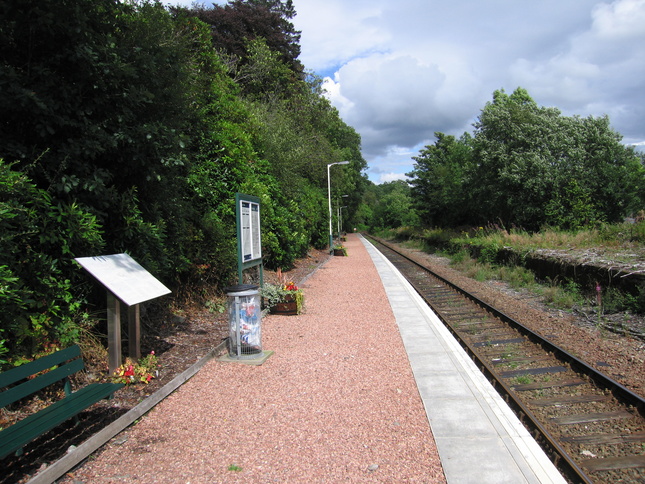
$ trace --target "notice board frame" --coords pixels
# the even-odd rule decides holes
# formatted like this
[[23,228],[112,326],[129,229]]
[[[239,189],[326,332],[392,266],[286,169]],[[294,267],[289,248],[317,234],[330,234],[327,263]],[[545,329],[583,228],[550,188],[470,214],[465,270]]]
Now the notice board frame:
[[236,210],[237,243],[238,277],[239,283],[243,284],[243,271],[253,267],[259,266],[260,280],[260,285],[263,286],[263,268],[261,234],[261,201],[259,197],[240,193],[236,193],[235,198]]

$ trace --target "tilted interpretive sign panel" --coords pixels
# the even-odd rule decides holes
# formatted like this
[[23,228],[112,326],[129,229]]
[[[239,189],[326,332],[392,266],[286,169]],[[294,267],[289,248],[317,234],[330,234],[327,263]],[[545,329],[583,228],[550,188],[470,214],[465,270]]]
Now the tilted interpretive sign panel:
[[75,258],[76,261],[127,306],[132,306],[170,293],[171,291],[126,253],[102,256]]

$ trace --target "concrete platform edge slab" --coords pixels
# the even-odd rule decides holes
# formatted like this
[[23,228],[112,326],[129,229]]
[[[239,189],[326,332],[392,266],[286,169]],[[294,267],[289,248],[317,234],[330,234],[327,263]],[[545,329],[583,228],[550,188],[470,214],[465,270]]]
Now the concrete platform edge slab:
[[[433,433],[448,483],[517,483],[524,482],[533,484],[552,483],[565,484],[565,480],[534,439],[438,318],[399,272],[368,240],[361,238],[380,276],[398,325],[431,427],[434,421]],[[465,408],[479,406],[478,423],[464,421],[464,413],[458,411],[461,404]],[[435,357],[441,364],[441,378],[434,378],[438,374],[427,367]],[[432,342],[432,350],[424,353],[421,341]],[[436,348],[444,348],[445,353],[439,355]],[[459,388],[447,388],[444,384],[454,384]],[[455,411],[447,412],[452,407]]]

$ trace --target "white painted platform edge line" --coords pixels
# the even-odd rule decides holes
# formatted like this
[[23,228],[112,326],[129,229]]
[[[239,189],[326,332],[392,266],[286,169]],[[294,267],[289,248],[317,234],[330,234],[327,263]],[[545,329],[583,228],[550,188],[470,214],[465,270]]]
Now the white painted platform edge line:
[[[491,410],[496,416],[499,422],[507,431],[509,435],[516,437],[514,442],[518,445],[518,449],[532,469],[542,469],[543,473],[536,470],[536,474],[548,475],[550,479],[543,481],[566,484],[566,481],[535,440],[495,389],[491,385],[454,337],[441,321],[394,265],[367,240],[360,237],[372,258],[376,256],[387,265],[410,295],[413,301],[429,322],[441,335],[446,343],[454,350],[451,354],[456,355],[463,367],[468,369],[467,373],[473,384],[480,390]],[[520,444],[524,444],[524,449],[520,448]]]

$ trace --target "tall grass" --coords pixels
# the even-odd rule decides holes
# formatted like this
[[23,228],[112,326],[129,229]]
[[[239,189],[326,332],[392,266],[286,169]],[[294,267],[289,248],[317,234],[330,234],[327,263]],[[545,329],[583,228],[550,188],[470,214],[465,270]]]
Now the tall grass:
[[[587,287],[587,294],[576,283],[568,282],[548,281],[541,283],[535,280],[534,274],[522,265],[523,254],[539,249],[583,251],[593,249],[601,249],[607,258],[636,260],[641,261],[645,258],[645,222],[609,225],[577,231],[566,231],[546,229],[538,233],[531,233],[518,229],[507,230],[499,226],[491,225],[456,232],[452,230],[430,229],[416,232],[408,228],[390,232],[390,238],[409,240],[405,245],[450,258],[452,266],[466,275],[477,280],[499,280],[507,283],[516,290],[526,290],[541,298],[548,304],[559,309],[570,310],[574,307],[595,305],[595,295]],[[631,295],[609,287],[603,294],[602,311],[609,312],[626,310],[645,314],[645,289],[636,295]],[[508,260],[505,265],[497,263],[499,250],[509,246],[517,256],[514,260]]]
[[517,250],[531,250],[541,248],[557,249],[562,248],[587,249],[594,248],[601,246],[606,249],[615,248],[626,248],[645,247],[645,222],[638,223],[625,223],[609,225],[604,225],[599,228],[593,228],[574,231],[565,231],[548,228],[536,233],[532,233],[519,229],[508,230],[492,225],[475,229],[463,234],[457,239],[462,242],[485,241],[487,245],[510,246]]

